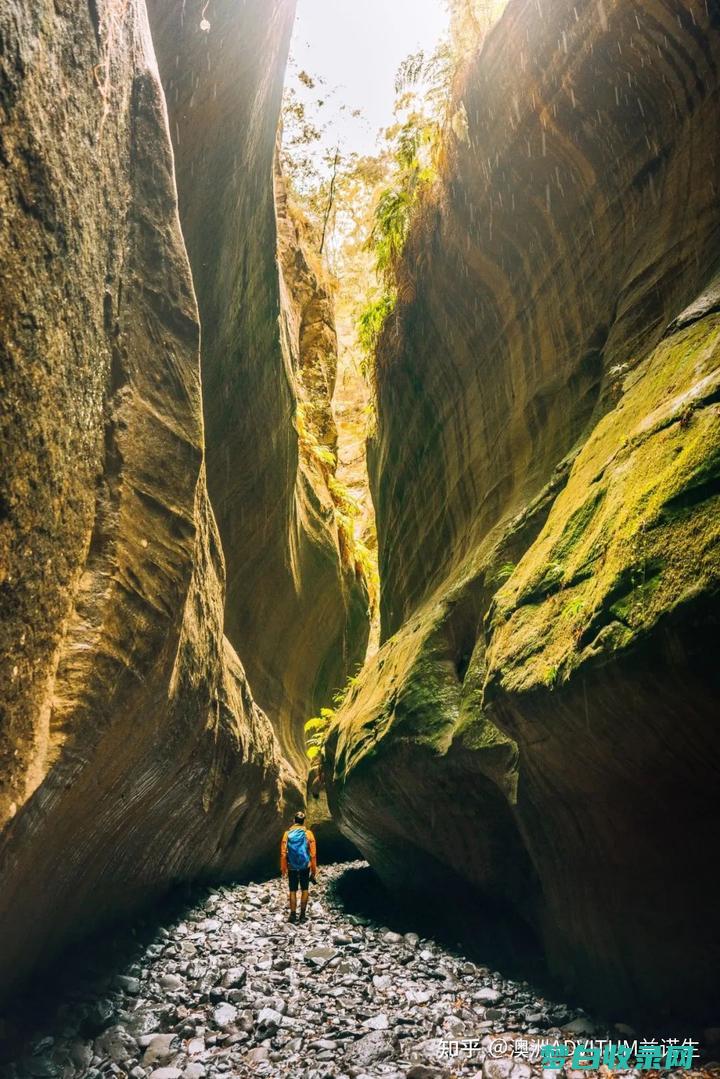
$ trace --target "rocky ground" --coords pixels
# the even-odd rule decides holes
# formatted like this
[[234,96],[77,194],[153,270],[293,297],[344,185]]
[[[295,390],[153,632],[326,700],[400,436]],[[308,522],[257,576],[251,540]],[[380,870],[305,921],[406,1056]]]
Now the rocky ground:
[[[33,1030],[0,1071],[8,1079],[128,1077],[134,1079],[205,1079],[218,1076],[289,1076],[305,1079],[378,1076],[397,1079],[432,1079],[454,1075],[481,1076],[485,1079],[555,1079],[557,1072],[545,1072],[522,1045],[546,1037],[600,1033],[585,1014],[538,996],[526,982],[513,981],[413,932],[399,933],[345,909],[338,885],[363,874],[359,864],[322,867],[305,925],[288,924],[284,886],[278,881],[213,889],[173,913],[164,924],[121,930],[77,959],[75,969],[50,991],[53,1008],[27,1000],[6,1023],[8,1030],[34,1007]],[[514,1059],[508,1057],[509,1039],[518,1039]]]

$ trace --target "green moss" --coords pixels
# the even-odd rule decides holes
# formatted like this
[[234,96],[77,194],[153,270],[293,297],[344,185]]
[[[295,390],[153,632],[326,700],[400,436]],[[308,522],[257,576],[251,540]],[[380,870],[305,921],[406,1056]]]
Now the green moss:
[[617,407],[600,421],[575,461],[567,485],[557,498],[542,532],[495,600],[504,617],[494,621],[489,660],[489,692],[522,691],[537,687],[556,688],[570,678],[574,669],[599,652],[629,647],[638,636],[646,634],[692,585],[709,590],[718,587],[720,522],[717,497],[720,492],[720,416],[715,402],[720,384],[720,317],[714,314],[661,342]]

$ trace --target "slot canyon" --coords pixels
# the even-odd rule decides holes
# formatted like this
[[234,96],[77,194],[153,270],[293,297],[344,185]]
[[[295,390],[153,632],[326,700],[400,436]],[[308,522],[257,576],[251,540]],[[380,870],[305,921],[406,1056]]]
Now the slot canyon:
[[[720,9],[715,0],[508,0],[454,63],[433,179],[423,181],[392,264],[392,300],[372,340],[372,370],[363,377],[347,366],[349,320],[320,255],[311,226],[295,205],[278,138],[296,0],[0,0],[0,991],[3,1076],[178,1076],[249,1075],[531,1078],[561,1073],[501,1058],[438,1062],[412,1042],[459,1035],[442,1017],[454,1011],[466,1037],[502,1032],[621,1030],[692,1035],[719,1070],[720,667]],[[136,932],[148,954],[111,980],[105,1021],[20,1019],[47,971],[99,960],[95,940],[129,947]],[[319,844],[319,886],[305,951],[295,956],[282,898],[273,887],[282,833],[303,809]],[[295,984],[293,963],[322,995],[305,1034],[272,996]],[[417,969],[403,1034],[372,1019]],[[214,1013],[216,1030],[193,1059],[193,995]],[[273,1020],[257,1004],[249,972],[254,948]],[[357,1021],[332,1010],[358,990]],[[324,718],[318,753],[307,751],[308,732]],[[507,970],[490,946],[509,937]],[[47,1007],[69,1006],[56,987]]]

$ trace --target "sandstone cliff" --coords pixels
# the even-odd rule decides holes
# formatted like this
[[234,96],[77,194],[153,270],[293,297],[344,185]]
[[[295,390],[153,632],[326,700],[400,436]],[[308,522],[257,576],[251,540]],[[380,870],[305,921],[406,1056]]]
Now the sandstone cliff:
[[403,269],[408,285],[380,344],[377,360],[378,433],[369,450],[380,546],[383,647],[354,691],[329,740],[329,797],[343,827],[388,881],[407,887],[447,886],[448,870],[469,882],[489,901],[515,908],[540,934],[554,970],[596,1004],[700,1013],[710,1003],[720,950],[706,835],[718,826],[717,668],[707,647],[718,621],[718,507],[720,320],[715,275],[720,257],[720,108],[720,20],[716,7],[685,0],[626,2],[511,0],[459,89],[469,128],[455,140],[440,190],[413,227]]
[[[270,723],[254,703],[237,656],[223,634],[224,564],[205,484],[197,306],[177,213],[172,150],[143,0],[105,0],[85,6],[41,0],[11,0],[0,12],[0,247],[3,256],[0,295],[0,457],[0,581],[2,834],[0,841],[0,985],[4,988],[73,935],[192,874],[244,872],[274,849],[281,815],[302,796],[288,778]],[[266,63],[281,65],[277,42]]]
[[[303,722],[331,699],[362,660],[368,633],[367,592],[354,567],[341,557],[334,513],[324,480],[302,464],[298,444],[298,400],[307,412],[309,396],[324,396],[305,393],[293,353],[293,336],[297,346],[301,314],[291,289],[284,287],[282,316],[273,185],[273,162],[284,65],[295,4],[292,0],[249,0],[241,7],[233,0],[150,1],[149,6],[175,143],[181,221],[193,271],[203,329],[202,359],[209,489],[226,558],[228,583],[226,632],[243,659],[255,697],[274,722],[285,752],[302,774],[305,769]],[[322,365],[308,364],[321,374]]]

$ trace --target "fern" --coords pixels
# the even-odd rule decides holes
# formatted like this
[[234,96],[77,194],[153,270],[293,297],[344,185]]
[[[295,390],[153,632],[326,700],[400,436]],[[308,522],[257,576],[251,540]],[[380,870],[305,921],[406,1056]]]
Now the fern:
[[312,717],[305,722],[304,729],[306,740],[306,755],[309,760],[314,760],[322,754],[325,742],[331,725],[340,709],[353,689],[358,684],[359,678],[355,676],[348,679],[344,687],[335,694],[332,700],[334,708],[322,707],[318,715]]
[[377,347],[384,325],[394,309],[396,301],[396,292],[388,290],[383,292],[379,298],[371,301],[362,309],[358,321],[358,339],[364,355],[362,370],[363,375],[367,377],[371,363]]

